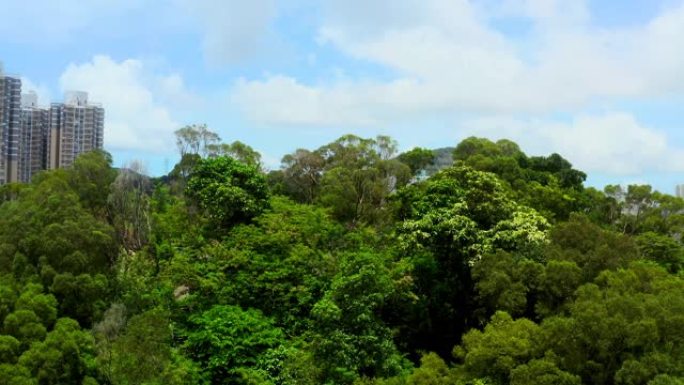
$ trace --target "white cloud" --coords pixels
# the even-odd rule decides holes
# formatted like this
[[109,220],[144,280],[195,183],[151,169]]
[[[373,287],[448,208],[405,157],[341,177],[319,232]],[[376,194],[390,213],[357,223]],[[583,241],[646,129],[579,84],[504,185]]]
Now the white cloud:
[[136,0],[91,0],[87,1],[77,0],[34,0],[29,2],[10,0],[0,0],[0,7],[2,11],[3,19],[0,25],[0,35],[4,40],[25,43],[40,43],[44,44],[64,41],[75,37],[80,33],[91,33],[91,29],[98,26],[98,22],[106,21],[140,8],[142,3]]
[[684,172],[684,151],[670,145],[666,134],[645,126],[630,114],[623,112],[611,112],[595,115],[581,115],[566,123],[536,119],[521,119],[506,117],[480,117],[461,123],[461,130],[466,135],[485,136],[491,138],[508,138],[517,142],[528,152],[538,154],[558,153],[570,160],[576,168],[589,172],[605,172],[618,175],[635,175],[645,171]]
[[[331,1],[318,33],[319,43],[335,49],[355,60],[379,65],[396,76],[389,80],[344,79],[331,82],[310,82],[285,74],[268,75],[265,79],[243,79],[235,85],[233,98],[253,120],[274,124],[318,124],[322,125],[391,123],[413,116],[424,114],[469,112],[491,114],[565,112],[575,113],[585,107],[605,100],[646,98],[684,91],[684,29],[684,5],[666,10],[648,23],[637,27],[605,29],[591,25],[589,13],[583,1],[503,0],[488,8],[463,0],[419,0],[362,2],[351,0]],[[533,32],[522,40],[499,32],[493,25],[510,17],[525,18],[532,24]]]
[[176,110],[191,110],[196,109],[204,105],[205,101],[201,96],[189,91],[182,76],[176,72],[168,75],[156,76],[151,86],[153,94],[158,98],[159,102]]
[[587,0],[575,0],[571,1],[555,0],[504,0],[495,4],[492,9],[487,10],[495,15],[502,16],[517,16],[530,18],[540,22],[554,22],[547,25],[551,27],[556,26],[558,21],[573,24],[583,23],[589,21],[590,15],[587,4]]
[[205,56],[209,62],[216,64],[230,64],[238,62],[259,52],[269,40],[269,34],[271,23],[276,16],[277,12],[275,0],[253,0],[249,1],[231,0],[180,0],[182,7],[195,17],[203,34],[203,48]]
[[107,56],[96,56],[89,62],[69,65],[60,78],[60,85],[63,91],[72,90],[83,90],[88,92],[90,101],[102,103],[105,109],[105,147],[109,149],[147,151],[157,153],[168,153],[174,150],[174,131],[181,125],[174,120],[169,106],[161,102],[165,97],[162,92],[156,93],[152,90],[171,90],[170,96],[182,93],[183,81],[175,74],[164,76],[152,75],[149,70],[142,61],[131,59],[117,62]]
[[51,100],[51,94],[48,86],[44,84],[40,83],[35,83],[28,78],[24,77],[21,77],[22,87],[22,94],[32,91],[36,93],[38,98],[38,106],[49,106]]
[[300,83],[296,79],[286,76],[274,76],[262,81],[248,81],[241,78],[235,85],[232,102],[236,104],[256,120],[265,123],[275,122],[293,125],[338,125],[343,124],[366,125],[375,123],[363,107],[362,99],[367,99],[364,94],[355,94],[356,84],[352,85],[350,89],[346,89],[345,85],[341,84],[332,89],[309,87]]

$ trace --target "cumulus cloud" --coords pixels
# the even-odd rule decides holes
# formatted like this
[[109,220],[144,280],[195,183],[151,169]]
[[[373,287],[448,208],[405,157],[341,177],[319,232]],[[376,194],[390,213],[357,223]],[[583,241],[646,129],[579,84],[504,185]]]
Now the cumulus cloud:
[[38,105],[43,106],[48,106],[51,101],[51,96],[50,92],[49,87],[44,84],[40,83],[35,83],[26,77],[21,77],[22,87],[22,93],[35,92],[38,98]]
[[271,24],[277,13],[275,0],[253,0],[249,1],[229,0],[181,0],[182,6],[197,20],[203,35],[203,48],[205,56],[209,62],[216,64],[231,64],[242,60],[258,52],[267,43]]
[[368,94],[359,94],[354,92],[358,90],[358,84],[339,84],[334,88],[320,88],[307,86],[288,76],[273,76],[263,81],[249,81],[243,78],[238,81],[234,88],[231,101],[237,105],[253,119],[262,123],[275,123],[293,125],[328,126],[348,124],[357,125],[367,125],[379,122],[368,113],[369,104],[363,104],[364,100],[371,102]]
[[102,103],[105,109],[105,147],[114,150],[134,150],[158,153],[168,153],[174,149],[173,133],[180,125],[173,117],[169,105],[162,103],[166,96],[160,90],[170,90],[167,100],[182,92],[183,82],[176,74],[166,76],[152,75],[141,60],[130,59],[118,62],[107,56],[95,56],[91,61],[84,63],[70,64],[60,77],[60,84],[62,91],[75,90],[83,90],[88,92],[90,101]]
[[48,43],[61,42],[77,36],[80,33],[91,33],[92,27],[98,27],[96,23],[112,19],[129,11],[141,8],[141,2],[134,0],[91,0],[87,1],[77,0],[34,0],[30,2],[7,0],[0,0],[0,8],[5,16],[0,24],[0,35],[4,40],[25,43]]
[[[445,111],[464,111],[489,114],[518,113],[574,112],[594,103],[614,99],[637,99],[684,91],[684,45],[679,44],[684,38],[684,5],[666,10],[645,25],[626,28],[600,28],[592,25],[584,1],[501,0],[488,7],[479,7],[466,0],[409,0],[397,2],[376,1],[371,5],[357,1],[332,1],[318,31],[318,43],[335,49],[352,59],[381,66],[394,75],[389,81],[345,80],[340,82],[314,83],[284,74],[269,75],[261,79],[241,80],[234,89],[234,99],[246,107],[247,114],[255,120],[275,124],[328,124],[335,118],[350,122],[388,122],[414,114],[427,114]],[[533,32],[523,39],[501,33],[495,24],[508,18],[524,18]],[[281,95],[290,91],[290,99],[284,102],[294,113],[285,112]]]
[[561,122],[539,119],[525,119],[505,117],[479,117],[460,123],[461,132],[467,135],[483,136],[491,138],[509,138],[517,142],[527,151],[537,154],[559,153],[570,160],[579,169],[590,172],[603,172],[619,175],[633,175],[648,171],[684,172],[684,150],[670,145],[666,134],[644,125],[631,114],[624,112],[609,112],[595,115],[581,114],[568,122]]

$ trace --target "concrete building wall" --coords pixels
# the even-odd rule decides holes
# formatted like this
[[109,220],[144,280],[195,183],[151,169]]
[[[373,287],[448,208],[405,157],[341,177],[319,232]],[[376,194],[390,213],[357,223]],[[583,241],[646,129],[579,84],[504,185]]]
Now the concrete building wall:
[[28,183],[35,174],[40,171],[46,169],[46,160],[45,147],[46,135],[49,121],[48,116],[48,110],[36,107],[25,107],[22,109],[21,132],[21,137],[19,163],[19,181]]
[[677,197],[684,198],[684,184],[680,184],[676,186],[676,190],[675,194]]
[[89,103],[87,92],[75,91],[65,93],[65,103],[53,103],[49,109],[39,107],[37,96],[34,92],[21,93],[21,80],[17,77],[5,75],[0,61],[0,185],[12,182],[29,182],[34,175],[41,170],[69,167],[81,153],[103,148],[104,110],[101,106]]
[[82,92],[68,94],[67,103],[59,104],[52,104],[49,115],[49,129],[47,163],[49,169],[68,167],[80,154],[97,149],[101,149],[103,144],[104,109],[97,105],[87,104],[87,94]]
[[54,169],[59,168],[61,132],[62,123],[63,119],[64,105],[60,103],[53,103],[50,108],[49,115],[48,141],[47,148],[48,150],[46,155],[47,161],[47,169]]
[[21,79],[5,75],[0,72],[0,184],[18,181],[18,169],[21,115]]

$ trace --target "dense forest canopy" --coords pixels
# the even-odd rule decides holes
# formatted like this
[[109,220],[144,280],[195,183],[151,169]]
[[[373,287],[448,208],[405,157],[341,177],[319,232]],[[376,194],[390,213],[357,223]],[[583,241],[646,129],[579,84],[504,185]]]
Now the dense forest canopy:
[[583,186],[586,176],[560,155],[528,156],[512,141],[469,138],[454,146],[436,150],[417,148],[400,154],[393,138],[346,135],[317,149],[298,149],[283,157],[280,169],[267,171],[258,152],[242,142],[225,143],[204,125],[193,125],[176,131],[181,159],[169,175],[149,179],[136,164],[115,170],[107,152],[84,153],[70,168],[40,173],[30,184],[11,184],[0,187],[0,384],[24,385],[37,384],[354,384],[358,385],[527,384],[684,384],[684,250],[680,239],[684,226],[684,200],[652,190],[648,185],[608,186],[602,191]]

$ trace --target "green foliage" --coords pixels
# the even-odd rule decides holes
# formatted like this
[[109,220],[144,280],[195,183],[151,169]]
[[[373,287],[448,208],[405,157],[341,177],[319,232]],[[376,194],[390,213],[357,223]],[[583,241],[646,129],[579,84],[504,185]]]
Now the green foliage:
[[407,379],[407,385],[448,385],[454,383],[454,377],[447,365],[440,357],[433,353],[422,356],[420,362],[420,367],[415,370]]
[[346,135],[316,151],[322,153],[326,163],[325,172],[321,181],[319,201],[325,206],[331,207],[333,215],[341,221],[354,223],[359,221],[367,223],[373,223],[379,221],[383,204],[387,196],[397,188],[407,183],[410,175],[410,169],[402,163],[391,158],[396,151],[396,143],[386,137],[381,136],[375,139],[364,139],[351,135]]
[[582,184],[586,178],[586,174],[573,168],[569,162],[556,153],[546,157],[527,157],[514,142],[506,140],[500,140],[495,143],[486,139],[471,137],[461,142],[455,149],[453,154],[455,162],[467,165],[475,169],[495,173],[513,189],[518,200],[522,203],[535,209],[550,219],[567,219],[571,212],[584,209],[586,202],[582,192],[583,188]]
[[205,126],[194,125],[176,132],[182,158],[170,175],[150,180],[135,166],[115,171],[108,153],[85,153],[70,168],[39,173],[30,184],[14,184],[0,187],[0,384],[239,384],[310,385],[321,384],[394,385],[678,384],[684,380],[684,289],[681,235],[684,231],[684,201],[643,186],[607,186],[603,192],[582,186],[585,176],[559,155],[527,156],[514,142],[469,138],[454,148],[431,150],[417,148],[397,156],[397,143],[384,135],[371,139],[348,135],[312,151],[300,149],[283,158],[282,169],[263,175],[259,154],[241,141],[225,144]]
[[94,374],[94,348],[93,337],[86,331],[81,330],[77,322],[67,318],[60,318],[56,323],[54,329],[47,334],[44,341],[37,342],[31,345],[30,349],[23,353],[19,359],[18,364],[28,369],[32,376],[41,384],[81,383],[89,375]]
[[409,167],[414,177],[419,176],[423,173],[425,173],[428,167],[434,165],[435,155],[432,150],[416,147],[411,150],[403,153],[398,156],[397,159]]
[[635,239],[640,252],[643,258],[655,261],[672,273],[676,273],[681,269],[684,264],[684,250],[679,242],[674,239],[670,236],[649,231],[638,235]]
[[352,383],[359,374],[370,376],[395,374],[402,370],[403,360],[392,341],[392,332],[378,316],[398,289],[382,256],[369,253],[345,255],[340,271],[333,279],[330,289],[311,311],[314,321],[312,337],[314,356],[325,377],[331,379],[337,383]]
[[581,379],[577,376],[559,369],[557,365],[554,361],[555,357],[552,354],[551,359],[547,357],[540,359],[531,360],[528,364],[521,365],[510,371],[511,376],[510,385],[581,385]]
[[46,328],[41,322],[40,318],[31,310],[16,310],[4,318],[3,329],[3,333],[14,337],[21,342],[24,348],[30,346],[32,342],[42,340],[46,334]]
[[[11,269],[10,264],[18,254],[27,257],[27,262],[35,268],[40,268],[47,265],[59,272],[88,273],[106,270],[116,248],[111,227],[96,218],[82,206],[78,193],[78,185],[69,184],[71,170],[63,172],[60,170],[53,173],[42,173],[17,201],[8,202],[0,206],[0,267],[6,271]],[[86,183],[81,194],[89,194],[98,189]],[[98,206],[97,199],[90,197],[92,206]]]
[[[473,266],[472,274],[476,282],[475,287],[477,291],[479,301],[488,316],[496,310],[501,310],[516,316],[533,316],[534,302],[535,296],[541,295],[546,289],[546,270],[544,265],[536,261],[525,258],[517,257],[510,253],[499,251],[492,254],[486,254],[478,263]],[[556,280],[549,283],[555,284]],[[572,275],[566,277],[571,279]]]
[[265,179],[254,166],[250,166],[237,161],[229,157],[218,157],[201,160],[192,173],[186,190],[187,194],[203,211],[211,220],[213,225],[220,229],[227,229],[236,224],[246,222],[263,211],[267,204],[268,194]]
[[241,162],[255,167],[259,169],[261,166],[261,154],[249,146],[239,141],[234,141],[233,143],[227,144],[223,143],[219,145],[212,145],[208,147],[209,156],[229,156]]
[[282,198],[276,198],[271,201],[271,210],[254,220],[254,224],[236,227],[222,248],[211,252],[217,256],[216,266],[223,278],[232,284],[223,285],[220,291],[222,297],[232,298],[243,306],[257,308],[273,317],[288,330],[301,332],[309,327],[307,317],[313,306],[322,296],[337,268],[332,252],[342,245],[339,239],[343,232],[341,226],[332,221],[323,210],[309,206],[297,204]]
[[76,319],[84,325],[91,325],[93,320],[100,312],[104,310],[105,305],[103,299],[107,298],[108,284],[108,279],[102,274],[95,275],[83,274],[75,276],[70,273],[56,275],[53,280],[50,289],[56,296],[60,304],[60,311],[64,314]]
[[621,267],[625,267],[638,257],[638,250],[633,240],[626,236],[602,228],[592,223],[585,217],[573,215],[568,222],[562,223],[554,227],[550,233],[551,244],[546,253],[549,259],[564,260],[575,262],[582,270],[583,276],[583,282],[590,282],[602,271],[607,269],[614,270]]
[[95,327],[98,349],[97,361],[102,375],[110,384],[174,384],[199,383],[201,379],[194,365],[177,353],[171,346],[171,330],[168,314],[163,311],[156,309],[137,315],[126,321],[123,307],[119,305],[111,307],[103,321]]
[[199,360],[204,369],[209,373],[212,383],[240,383],[240,370],[256,365],[262,355],[270,349],[278,348],[284,341],[284,335],[281,330],[274,326],[272,321],[255,310],[244,310],[235,306],[217,305],[200,314],[194,315],[189,318],[191,328],[185,332],[186,336],[185,348],[192,358]]
[[577,291],[576,299],[569,304],[567,313],[546,317],[540,325],[524,319],[513,320],[507,313],[497,313],[482,331],[472,331],[463,336],[463,345],[455,350],[456,356],[463,362],[459,369],[466,377],[488,377],[499,383],[577,383],[581,377],[582,383],[605,384],[619,383],[624,384],[647,383],[660,375],[678,375],[684,368],[680,364],[684,346],[679,325],[684,308],[681,297],[684,284],[680,279],[649,263],[635,261],[626,269],[602,272],[593,283],[582,285]]
[[15,309],[20,310],[29,310],[38,316],[46,328],[51,328],[56,319],[58,302],[52,294],[43,294],[43,286],[36,284],[27,284],[20,295],[15,304]]
[[19,355],[20,351],[20,341],[14,337],[9,335],[0,335],[0,362],[5,363],[15,363]]
[[220,141],[220,137],[215,133],[209,130],[206,124],[194,124],[185,126],[175,131],[177,147],[181,156],[188,154],[201,154],[206,156],[209,152],[212,145],[214,145]]
[[282,159],[282,171],[270,174],[271,183],[277,192],[285,194],[301,202],[316,202],[330,208],[334,217],[343,222],[352,224],[381,222],[384,218],[383,211],[388,196],[400,187],[408,183],[411,176],[410,167],[396,159],[392,159],[397,149],[397,143],[387,136],[379,136],[374,139],[366,139],[351,135],[346,135],[314,151],[300,149]]
[[122,169],[112,184],[110,193],[107,199],[107,205],[110,219],[116,232],[118,241],[127,250],[138,250],[147,244],[150,231],[150,194],[152,186],[149,178],[140,173],[141,169],[140,165],[132,164],[130,168]]
[[[548,222],[533,210],[518,204],[512,199],[511,192],[492,174],[474,170],[463,166],[456,166],[440,172],[423,183],[412,185],[401,191],[398,197],[398,214],[405,220],[399,224],[397,231],[401,253],[412,256],[418,296],[420,301],[412,312],[420,326],[417,333],[411,337],[420,348],[426,348],[446,354],[470,323],[474,323],[473,310],[474,284],[472,278],[471,268],[478,265],[484,255],[498,250],[517,252],[534,259],[546,243]],[[434,341],[432,345],[421,345],[426,341]]]
[[80,204],[97,216],[102,217],[105,213],[107,202],[107,197],[103,192],[107,191],[116,178],[117,172],[111,167],[112,163],[111,155],[103,151],[97,150],[82,154],[76,158],[67,173],[67,181],[79,197]]
[[324,157],[317,151],[313,152],[305,149],[298,149],[293,153],[284,156],[282,160],[282,170],[273,172],[269,174],[269,181],[275,192],[286,195],[299,202],[308,203],[312,203],[317,196],[321,177],[326,161]]
[[506,312],[497,312],[482,332],[478,330],[472,330],[464,335],[462,346],[456,349],[454,354],[464,362],[463,367],[464,371],[475,378],[482,377],[489,377],[496,383],[509,383],[511,370],[539,355],[539,340],[542,336],[538,325],[526,319],[513,320]]

